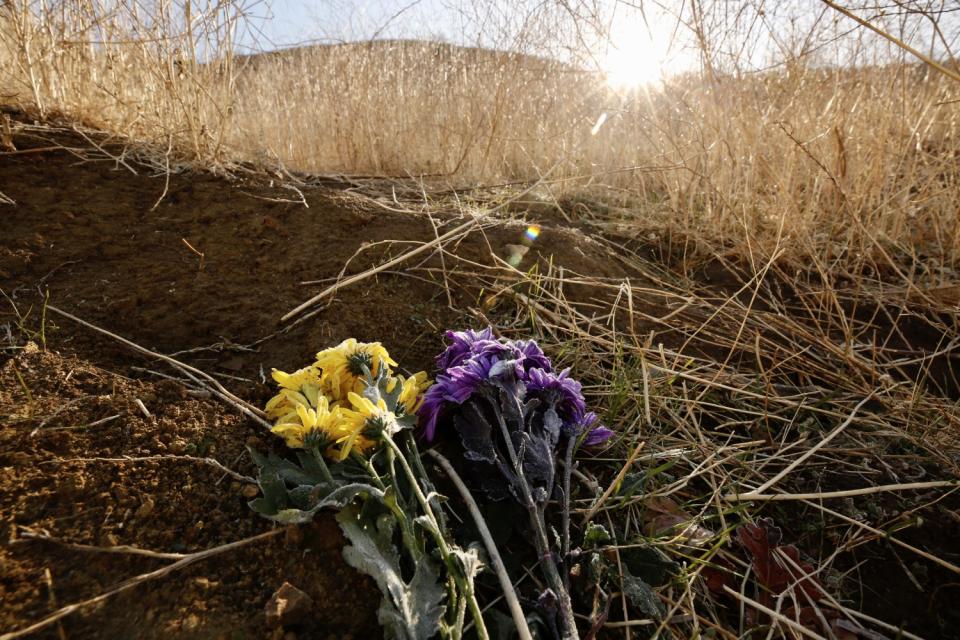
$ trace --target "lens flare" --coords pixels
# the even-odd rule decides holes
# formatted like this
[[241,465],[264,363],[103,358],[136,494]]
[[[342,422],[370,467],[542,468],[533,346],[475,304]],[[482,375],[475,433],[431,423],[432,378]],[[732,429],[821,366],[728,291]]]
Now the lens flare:
[[528,226],[523,233],[520,240],[521,244],[506,244],[507,259],[508,263],[515,268],[519,266],[525,256],[528,252],[531,246],[541,233],[541,226],[535,224]]

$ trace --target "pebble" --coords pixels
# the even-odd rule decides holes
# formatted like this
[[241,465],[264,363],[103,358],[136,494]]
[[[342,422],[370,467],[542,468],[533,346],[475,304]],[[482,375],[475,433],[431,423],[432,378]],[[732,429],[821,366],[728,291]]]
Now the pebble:
[[194,584],[203,589],[209,589],[214,588],[219,586],[219,582],[216,581],[212,581],[205,577],[198,577],[194,579]]
[[284,582],[281,586],[271,597],[265,606],[266,623],[270,627],[285,627],[302,621],[308,614],[312,607],[312,599],[305,593],[288,582]]
[[154,501],[150,497],[146,497],[140,506],[137,510],[135,514],[136,518],[144,518],[150,515],[154,509],[155,505]]

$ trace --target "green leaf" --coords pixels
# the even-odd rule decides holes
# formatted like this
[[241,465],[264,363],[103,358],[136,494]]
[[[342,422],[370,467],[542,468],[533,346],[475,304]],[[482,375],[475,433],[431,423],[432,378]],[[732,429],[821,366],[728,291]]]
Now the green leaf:
[[417,426],[418,418],[416,414],[406,414],[396,420],[400,427],[404,429],[413,429]]
[[625,569],[623,573],[622,589],[624,594],[633,606],[637,607],[644,614],[656,620],[661,620],[665,613],[663,606],[652,587],[640,578],[634,576]]
[[602,525],[591,522],[584,533],[583,543],[583,547],[587,549],[599,547],[609,543],[612,539],[606,528]]
[[[276,473],[287,483],[295,485],[315,485],[323,482],[324,478],[317,463],[313,460],[313,465],[306,465],[302,467],[291,461],[271,452],[265,456],[251,449],[249,449],[252,458],[260,469],[260,473]],[[303,465],[303,456],[298,455]]]
[[[318,511],[328,507],[339,508],[347,504],[360,495],[367,495],[377,500],[382,500],[384,492],[372,486],[364,483],[355,483],[339,487],[328,493],[311,507],[307,509],[286,506],[290,503],[285,487],[283,501],[279,503],[266,500],[266,496],[252,501],[247,504],[255,511],[267,518],[283,524],[300,524],[310,522]],[[299,491],[299,487],[293,491]]]
[[438,536],[440,535],[439,531],[430,518],[424,515],[414,518],[414,523],[418,525],[433,536]]
[[300,485],[293,488],[288,491],[288,497],[293,506],[301,510],[309,510],[317,500],[317,487],[309,485]]
[[322,468],[319,463],[313,455],[306,451],[297,451],[296,454],[303,471],[313,477],[320,478],[324,477]]
[[263,496],[248,503],[251,509],[260,514],[269,517],[286,508],[288,504],[288,498],[286,486],[276,471],[261,470],[258,481]]
[[624,501],[628,500],[636,494],[642,491],[646,477],[644,473],[627,473],[614,495]]
[[251,447],[246,447],[254,463],[260,468],[264,467],[267,463],[267,458],[262,454],[255,449]]
[[264,496],[247,503],[253,510],[266,518],[286,524],[310,522],[319,510],[329,507],[341,507],[360,495],[368,495],[379,501],[384,499],[383,492],[364,481],[347,483],[343,477],[335,478],[333,483],[327,480],[320,462],[309,452],[297,451],[298,464],[273,453],[262,454],[251,448],[250,455],[259,468],[258,483]]
[[349,565],[373,577],[384,595],[377,616],[388,637],[400,640],[427,640],[437,633],[445,608],[441,603],[444,597],[444,588],[434,564],[425,558],[416,564],[413,578],[408,582],[404,582],[400,568],[400,558],[392,540],[395,521],[389,516],[378,518],[374,524],[360,518],[360,508],[349,506],[342,509],[336,518],[351,545],[344,548],[343,555]]

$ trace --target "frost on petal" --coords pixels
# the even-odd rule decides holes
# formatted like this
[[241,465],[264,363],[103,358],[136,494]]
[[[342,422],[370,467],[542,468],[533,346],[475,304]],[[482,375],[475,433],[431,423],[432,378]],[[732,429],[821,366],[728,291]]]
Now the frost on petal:
[[495,342],[492,329],[488,327],[479,331],[470,330],[458,331],[447,330],[446,337],[450,343],[446,350],[437,358],[437,369],[443,371],[451,367],[460,365],[465,359],[474,354],[477,343],[486,343]]
[[545,403],[555,405],[557,412],[561,419],[565,430],[569,432],[574,431],[579,433],[581,424],[585,418],[586,410],[586,404],[581,392],[582,386],[579,382],[569,377],[569,368],[557,374],[533,368],[528,374],[527,389],[530,397],[537,398]]

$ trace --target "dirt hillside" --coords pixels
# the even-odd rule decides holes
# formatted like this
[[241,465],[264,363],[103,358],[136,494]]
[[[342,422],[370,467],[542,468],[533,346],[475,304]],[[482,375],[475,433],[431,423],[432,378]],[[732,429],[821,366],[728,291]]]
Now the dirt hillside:
[[[412,262],[342,292],[319,314],[289,329],[278,318],[337,278],[346,265],[351,274],[463,222],[457,211],[436,218],[391,212],[388,196],[383,207],[348,195],[349,184],[321,182],[294,190],[272,186],[269,177],[225,179],[202,171],[160,175],[133,159],[110,159],[110,140],[101,140],[102,154],[77,134],[59,131],[55,137],[16,136],[17,153],[0,157],[0,190],[16,204],[0,205],[0,286],[6,297],[0,308],[0,325],[11,329],[0,372],[0,516],[3,529],[0,630],[22,629],[58,607],[94,596],[116,583],[170,561],[97,553],[30,538],[35,533],[76,544],[136,547],[184,553],[238,540],[272,528],[245,506],[253,487],[203,463],[154,456],[213,457],[242,475],[253,472],[243,447],[251,443],[263,449],[275,441],[215,399],[190,397],[180,384],[161,378],[173,372],[113,341],[44,310],[44,301],[157,352],[173,355],[214,375],[251,401],[262,402],[271,394],[262,374],[302,366],[318,349],[348,337],[384,342],[394,359],[412,369],[430,368],[444,328],[482,321],[451,310],[442,278],[403,273],[410,265],[468,269],[520,241],[525,224],[486,220],[453,247],[448,257]],[[67,637],[265,637],[264,604],[285,579],[309,594],[317,605],[313,616],[295,630],[307,637],[367,637],[374,632],[377,596],[370,582],[353,574],[340,559],[341,536],[330,519],[313,527],[251,546],[143,586],[61,622]],[[520,267],[549,259],[575,272],[622,276],[603,249],[575,230],[546,228]],[[479,289],[448,289],[457,309],[475,308]],[[330,570],[317,574],[307,569],[318,562]]]

